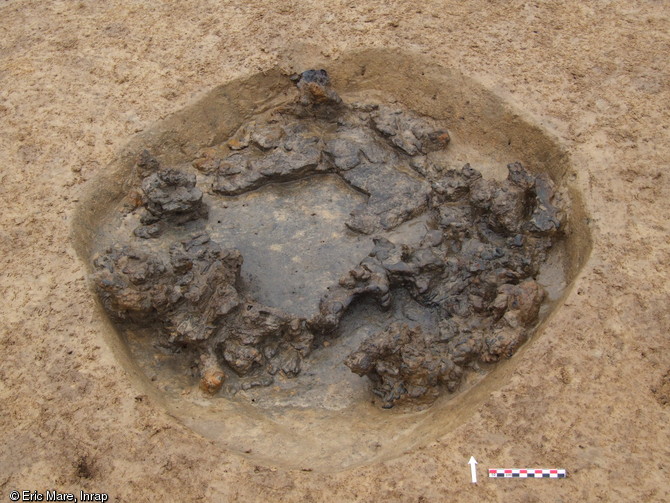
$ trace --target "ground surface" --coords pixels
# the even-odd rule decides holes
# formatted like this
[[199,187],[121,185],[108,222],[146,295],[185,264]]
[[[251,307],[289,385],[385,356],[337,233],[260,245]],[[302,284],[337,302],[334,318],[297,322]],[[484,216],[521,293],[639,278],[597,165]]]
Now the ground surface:
[[[0,500],[13,489],[106,491],[117,501],[669,501],[670,443],[669,234],[670,78],[666,57],[670,49],[668,2],[525,3],[453,2],[302,2],[278,1],[68,2],[0,1],[0,290],[0,442]],[[226,451],[181,426],[136,389],[99,335],[103,328],[86,283],[84,269],[69,243],[70,221],[82,185],[106,166],[129,137],[224,81],[277,66],[300,69],[302,57],[334,59],[345,52],[366,47],[394,47],[426,54],[475,78],[533,116],[558,137],[585,170],[577,175],[590,215],[595,248],[568,299],[547,327],[544,346],[534,345],[522,356],[527,360],[507,384],[488,397],[465,424],[422,448],[391,460],[335,474],[287,470],[258,464]],[[567,467],[570,478],[559,481],[482,480],[485,467]],[[471,454],[480,460],[480,485],[471,486],[466,462]]]

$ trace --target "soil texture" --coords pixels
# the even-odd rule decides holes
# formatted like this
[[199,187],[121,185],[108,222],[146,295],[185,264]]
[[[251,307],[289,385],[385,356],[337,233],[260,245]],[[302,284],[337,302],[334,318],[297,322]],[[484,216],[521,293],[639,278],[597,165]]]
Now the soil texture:
[[[670,18],[667,2],[615,0],[610,2],[366,1],[299,2],[274,0],[157,2],[117,0],[107,2],[10,0],[0,2],[0,270],[0,441],[0,500],[14,490],[107,492],[111,501],[493,501],[497,502],[670,501],[670,408],[668,404],[670,272],[670,174],[670,73],[668,69]],[[326,68],[337,91],[352,82],[372,88],[388,74],[384,89],[395,96],[395,105],[448,123],[455,181],[468,174],[459,171],[466,162],[483,175],[481,191],[469,186],[467,200],[495,189],[528,190],[499,171],[517,160],[534,177],[536,198],[551,191],[540,175],[551,165],[570,166],[550,179],[583,198],[583,210],[569,212],[565,230],[566,254],[578,267],[531,340],[474,387],[450,400],[459,406],[444,412],[441,396],[430,409],[408,415],[370,405],[368,425],[393,434],[343,439],[338,451],[351,462],[327,467],[338,442],[326,451],[291,419],[264,437],[302,463],[292,465],[259,455],[250,444],[225,446],[178,418],[119,341],[91,289],[89,263],[81,259],[83,235],[96,229],[82,224],[81,203],[132,139],[226,83],[254,76],[291,75],[309,68]],[[319,247],[325,223],[306,229],[305,252],[342,256],[341,271],[355,270],[371,251],[365,240],[406,213],[364,211],[365,197],[341,177],[360,168],[346,141],[332,143],[325,154],[340,164],[319,186],[299,179],[284,188],[265,186],[237,196],[224,195],[261,182],[251,178],[229,176],[168,133],[151,141],[203,163],[192,172],[154,152],[161,169],[147,156],[133,183],[118,179],[119,193],[139,187],[146,218],[128,230],[147,247],[193,226],[193,234],[174,241],[174,266],[168,249],[160,264],[119,250],[110,253],[107,264],[126,260],[135,278],[150,277],[157,287],[193,271],[179,309],[163,305],[168,327],[178,327],[181,319],[216,316],[236,299],[232,289],[208,290],[202,257],[216,265],[211,273],[228,278],[239,259],[220,238],[231,229],[208,230],[209,242],[196,231],[203,222],[225,222],[208,202],[210,197],[242,197],[228,207],[236,215],[247,215],[246,199],[253,196],[277,206],[292,200],[304,216],[333,214],[359,231],[333,240],[346,254]],[[292,284],[261,275],[267,253],[254,256],[254,243],[269,219],[256,221],[255,231],[236,238],[250,289],[256,302],[308,320],[319,306],[269,305],[284,290],[311,297],[340,279],[325,271],[313,288],[296,276]],[[390,340],[421,347],[426,331],[394,324],[389,310],[375,337],[350,349],[352,367],[379,377],[381,390],[402,358],[385,356]],[[533,314],[537,294],[530,277],[491,292],[492,308],[512,312],[519,323]],[[487,479],[486,468],[567,468],[568,478],[560,480]],[[244,122],[276,105],[242,87],[215,100],[232,103],[254,96],[254,109]],[[266,130],[249,135],[249,146],[234,152],[272,152],[278,131]],[[388,133],[396,152],[419,157],[423,142]],[[498,234],[516,207],[497,215],[495,196],[484,223]],[[218,374],[218,358],[203,377],[205,392],[235,380]],[[406,175],[422,189],[432,166],[416,163]],[[307,147],[301,159],[281,150],[297,173],[311,163]],[[451,232],[458,233],[459,209],[439,215]],[[416,247],[409,262],[370,256],[378,264],[420,264]],[[250,435],[265,422],[250,409],[245,426]],[[470,484],[469,456],[478,459],[479,484]],[[335,98],[306,83],[304,92],[328,102]],[[194,400],[204,392],[184,385],[174,391]],[[211,194],[198,181],[205,173],[222,192]],[[202,140],[211,147],[229,139],[235,131]],[[298,203],[307,194],[320,204],[311,211]],[[479,107],[491,92],[504,106]],[[395,122],[379,117],[378,128],[392,133]],[[450,74],[459,85],[444,86],[439,76]],[[536,223],[550,228],[556,216],[546,215]],[[210,124],[226,123],[228,116],[206,116]],[[289,450],[300,443],[311,458]],[[391,292],[394,301],[415,286]],[[398,252],[380,241],[389,258]],[[352,54],[369,54],[348,66]],[[534,125],[518,135],[520,121]],[[319,422],[324,443],[331,432]],[[360,433],[363,425],[343,416]],[[365,362],[374,354],[375,371]],[[540,138],[551,137],[558,150]],[[345,140],[358,141],[353,130]]]

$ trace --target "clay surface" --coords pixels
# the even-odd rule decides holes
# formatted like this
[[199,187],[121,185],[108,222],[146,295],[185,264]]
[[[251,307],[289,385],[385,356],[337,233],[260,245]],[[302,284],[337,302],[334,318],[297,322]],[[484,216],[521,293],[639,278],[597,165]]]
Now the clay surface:
[[[265,186],[332,174],[366,197],[344,222],[332,222],[358,234],[373,236],[368,256],[319,294],[318,312],[307,318],[257,303],[241,284],[242,256],[236,248],[224,249],[204,231],[184,239],[164,238],[145,251],[137,250],[132,237],[117,233],[120,242],[94,259],[96,288],[106,310],[124,327],[154,327],[160,345],[192,354],[190,368],[197,368],[203,390],[213,394],[232,370],[239,378],[237,389],[271,385],[278,371],[286,378],[300,374],[302,360],[331,337],[349,337],[338,326],[351,305],[363,297],[372,298],[383,310],[405,311],[405,302],[392,303],[393,289],[405,289],[422,314],[418,317],[406,316],[377,333],[371,333],[344,362],[354,373],[368,377],[384,409],[407,400],[430,402],[444,389],[456,391],[466,369],[511,356],[528,339],[536,323],[545,292],[535,280],[550,248],[561,236],[566,217],[549,176],[531,174],[519,163],[509,164],[507,180],[487,180],[467,163],[461,170],[445,169],[430,153],[446,149],[451,136],[439,122],[396,106],[344,102],[332,88],[326,70],[309,70],[296,77],[297,97],[243,125],[227,142],[210,148],[191,163],[200,173],[200,186],[211,185],[212,205],[228,206],[222,197],[239,196]],[[163,167],[144,150],[135,166],[141,180],[140,207],[129,214],[143,224],[132,233],[142,239],[158,238],[166,225],[177,229],[190,222],[194,228],[209,215],[194,173]],[[423,234],[413,241],[388,233],[423,214]],[[332,270],[334,266],[321,261],[321,267]],[[231,225],[246,226],[247,222],[227,222]],[[224,210],[219,218],[230,219]]]

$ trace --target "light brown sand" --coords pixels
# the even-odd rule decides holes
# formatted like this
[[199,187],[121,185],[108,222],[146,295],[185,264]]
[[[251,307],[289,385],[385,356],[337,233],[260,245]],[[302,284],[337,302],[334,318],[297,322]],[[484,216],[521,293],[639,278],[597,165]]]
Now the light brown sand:
[[[0,2],[0,271],[0,499],[5,502],[11,489],[105,491],[116,501],[633,501],[670,501],[670,417],[669,262],[670,68],[670,10],[667,2],[419,2],[182,1],[45,2],[16,0]],[[192,433],[139,392],[100,335],[104,329],[85,279],[85,270],[70,244],[71,218],[85,182],[101,172],[131,136],[230,79],[279,66],[289,71],[319,59],[326,66],[346,53],[368,47],[392,47],[425,55],[474,77],[557,136],[581,169],[576,178],[591,218],[594,251],[566,301],[546,327],[542,344],[529,347],[509,382],[486,398],[467,422],[436,441],[389,460],[333,474],[261,466]],[[566,480],[487,480],[485,467],[562,466],[571,472]],[[480,485],[469,485],[468,456],[480,460]]]

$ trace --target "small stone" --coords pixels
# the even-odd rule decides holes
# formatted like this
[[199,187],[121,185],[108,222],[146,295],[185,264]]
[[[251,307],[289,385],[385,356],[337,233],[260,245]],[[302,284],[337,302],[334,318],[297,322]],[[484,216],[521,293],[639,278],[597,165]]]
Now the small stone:
[[225,380],[225,376],[224,372],[219,369],[208,369],[204,371],[204,372],[199,385],[200,389],[204,392],[211,395],[217,393],[221,388]]
[[326,70],[307,70],[301,74],[297,86],[301,93],[301,104],[306,106],[325,105],[339,105],[342,101],[335,91],[330,88],[330,80]]
[[138,237],[144,239],[149,239],[159,237],[162,231],[161,224],[155,223],[150,225],[145,225],[137,227],[134,231],[134,234]]
[[194,174],[187,173],[174,169],[161,169],[143,179],[141,186],[145,201],[145,206],[150,213],[160,219],[168,219],[178,225],[207,216],[207,209],[202,201],[203,195],[201,190],[196,187],[196,178]]
[[137,161],[136,166],[139,175],[143,178],[152,174],[159,170],[160,166],[159,162],[149,151],[145,149],[140,154]]

